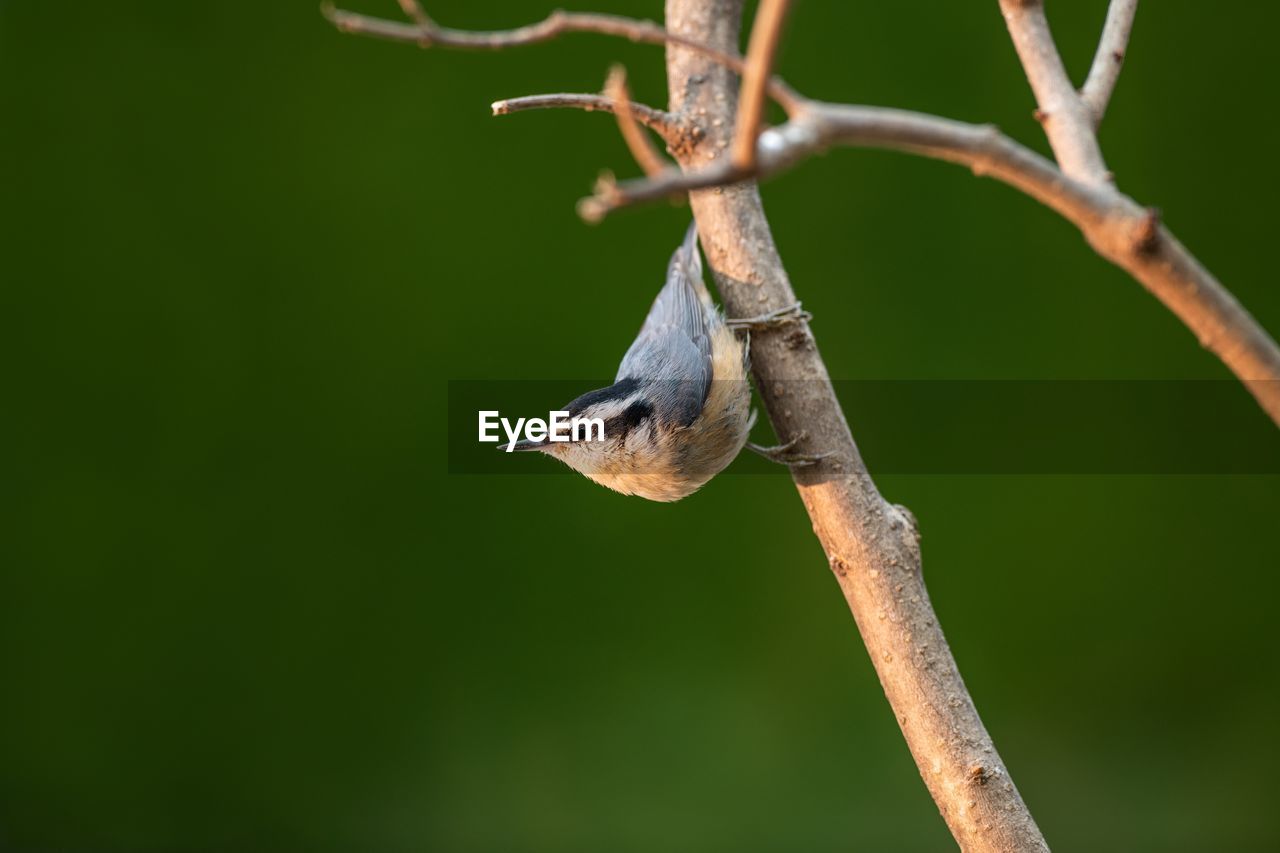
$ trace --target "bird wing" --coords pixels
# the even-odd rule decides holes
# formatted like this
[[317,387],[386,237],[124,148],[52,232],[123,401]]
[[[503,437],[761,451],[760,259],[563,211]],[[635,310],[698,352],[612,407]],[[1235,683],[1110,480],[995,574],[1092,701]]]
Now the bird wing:
[[714,311],[708,299],[703,301],[702,265],[697,249],[696,225],[691,224],[684,241],[671,257],[666,282],[656,298],[638,336],[622,359],[616,379],[635,378],[656,382],[655,393],[662,395],[656,410],[684,427],[691,424],[700,413],[709,393],[713,374],[710,311]]

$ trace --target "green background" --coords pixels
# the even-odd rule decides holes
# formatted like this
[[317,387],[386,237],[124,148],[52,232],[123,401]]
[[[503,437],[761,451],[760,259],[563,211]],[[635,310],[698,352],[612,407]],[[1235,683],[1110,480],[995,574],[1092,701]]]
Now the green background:
[[[310,2],[0,2],[0,331],[6,368],[0,552],[0,849],[20,851],[807,851],[951,849],[792,487],[780,476],[727,475],[673,507],[619,496],[572,476],[448,476],[444,424],[447,380],[609,376],[639,323],[688,213],[664,204],[586,228],[573,212],[600,167],[635,173],[608,117],[567,112],[489,118],[490,100],[538,91],[597,91],[612,60],[626,62],[639,100],[664,100],[661,50],[588,35],[499,55],[432,52],[336,35]],[[932,598],[978,706],[1047,838],[1061,850],[1275,850],[1280,656],[1273,625],[1280,480],[1274,477],[918,476],[880,476],[883,492],[919,516]],[[1013,191],[952,166],[886,153],[837,150],[764,187],[777,240],[833,375],[847,379],[1223,378],[1225,370],[1139,286],[1092,254],[1072,227]],[[1102,141],[1122,187],[1165,219],[1269,329],[1280,330],[1274,261],[1276,9],[1257,3],[1222,10],[1187,1],[1144,4]],[[908,107],[1001,126],[1038,149],[1045,147],[995,1],[914,3],[798,2],[780,64],[790,81],[813,97]],[[1104,2],[1049,4],[1066,62],[1079,77],[1091,59]],[[529,22],[547,10],[541,3],[436,1],[430,9],[442,23],[478,27]],[[598,9],[660,18],[660,3],[607,0]],[[365,0],[357,9],[395,15],[391,0]],[[1164,424],[1195,455],[1199,435]]]

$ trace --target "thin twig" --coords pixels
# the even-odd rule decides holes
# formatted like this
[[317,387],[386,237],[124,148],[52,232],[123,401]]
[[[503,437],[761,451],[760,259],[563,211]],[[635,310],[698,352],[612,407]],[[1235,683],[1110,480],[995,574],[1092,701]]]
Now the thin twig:
[[[493,102],[491,106],[493,116],[498,116],[538,109],[577,109],[588,112],[596,111],[615,114],[617,105],[614,100],[603,95],[570,93],[550,93],[505,99]],[[682,122],[670,113],[633,101],[629,101],[630,111],[635,120],[659,134],[668,142],[675,140],[684,129]]]
[[720,160],[705,168],[686,172],[676,168],[668,168],[647,178],[619,183],[608,173],[596,182],[592,195],[579,200],[577,210],[583,221],[597,225],[611,213],[625,208],[663,199],[678,199],[695,190],[728,186],[778,171],[781,167],[764,170],[742,171],[727,160]]
[[789,0],[761,0],[755,18],[748,48],[745,68],[743,72],[733,139],[731,144],[730,159],[739,169],[749,172],[755,168],[756,140],[762,125],[765,108],[766,85],[771,76],[784,22],[789,9]]
[[1110,177],[1095,136],[1092,116],[1070,79],[1052,37],[1042,0],[999,0],[1008,30],[1037,102],[1036,116],[1042,124],[1056,158],[1064,173],[1077,180],[1099,184],[1105,184]]
[[605,215],[620,208],[712,187],[729,185],[750,179],[769,177],[833,145],[893,149],[963,164],[979,175],[988,175],[1017,188],[1075,222],[1107,217],[1112,196],[1098,189],[1067,178],[1055,164],[1004,135],[992,125],[975,125],[898,109],[810,102],[794,119],[759,135],[755,169],[745,171],[723,158],[708,166],[686,172],[670,169],[654,177],[604,187],[587,208]]
[[406,16],[421,28],[428,28],[433,27],[434,23],[417,0],[399,0],[399,4]]
[[1095,128],[1100,125],[1119,77],[1125,59],[1139,0],[1111,0],[1099,45],[1086,81],[1081,90],[1081,97],[1089,111]]
[[[443,27],[437,24],[412,0],[400,0],[418,9],[410,16],[419,19],[411,23],[399,22],[338,9],[328,0],[320,6],[324,15],[339,31],[421,46],[479,50],[497,50],[549,41],[567,33],[592,33],[616,36],[635,42],[661,45],[671,43],[691,49],[740,74],[746,69],[744,59],[732,52],[711,47],[694,39],[673,34],[653,22],[600,13],[573,13],[556,10],[539,22],[507,30],[475,31]],[[769,95],[789,112],[799,104],[800,99],[784,81],[775,76],[769,79],[766,89]]]
[[630,97],[626,81],[626,73],[623,65],[617,64],[611,68],[604,89],[604,94],[613,100],[615,107],[614,113],[617,119],[620,132],[633,157],[646,175],[653,176],[663,172],[666,168],[664,160],[653,145],[650,138],[637,122],[632,109]]

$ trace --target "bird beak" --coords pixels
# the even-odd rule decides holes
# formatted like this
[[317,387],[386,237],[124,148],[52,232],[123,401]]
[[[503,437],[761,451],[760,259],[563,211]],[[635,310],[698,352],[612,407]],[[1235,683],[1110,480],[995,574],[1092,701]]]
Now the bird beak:
[[[516,442],[511,449],[514,451],[535,451],[544,449],[549,444],[545,441],[532,441],[527,439]],[[499,448],[504,451],[507,450],[507,446],[500,444]]]

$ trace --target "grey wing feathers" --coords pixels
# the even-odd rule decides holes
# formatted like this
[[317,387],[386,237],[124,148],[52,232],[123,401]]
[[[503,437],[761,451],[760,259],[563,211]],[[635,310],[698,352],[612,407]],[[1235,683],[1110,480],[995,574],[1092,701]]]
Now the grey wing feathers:
[[632,377],[654,382],[655,406],[660,418],[686,426],[694,421],[701,411],[709,392],[712,378],[711,324],[715,312],[702,280],[702,264],[698,254],[696,226],[691,225],[683,243],[672,256],[665,285],[656,298],[637,338],[622,360],[616,379]]

